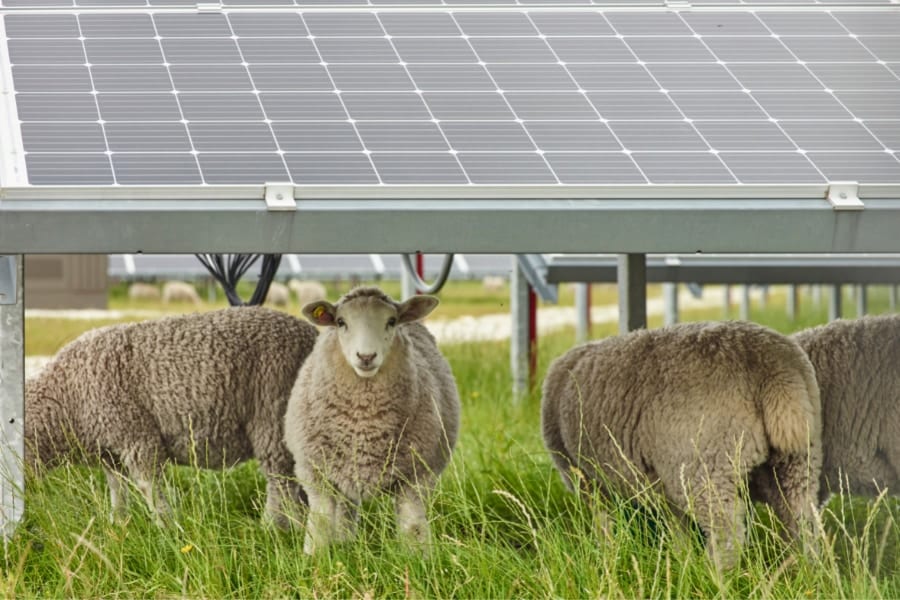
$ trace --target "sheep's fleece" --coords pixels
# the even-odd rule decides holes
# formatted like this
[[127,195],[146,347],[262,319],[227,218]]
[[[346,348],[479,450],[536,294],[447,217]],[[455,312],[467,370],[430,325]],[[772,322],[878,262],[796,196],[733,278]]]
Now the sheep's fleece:
[[798,518],[806,519],[816,498],[818,469],[821,463],[821,422],[819,394],[812,366],[796,342],[772,330],[747,322],[685,323],[654,330],[643,330],[582,345],[570,350],[551,365],[543,387],[542,425],[545,443],[568,486],[612,487],[628,493],[650,482],[658,484],[676,512],[692,516],[707,536],[710,556],[723,568],[733,565],[744,537],[745,507],[738,493],[739,478],[748,478],[752,497],[770,504],[792,534],[798,534]]
[[[325,326],[310,357],[300,371],[288,405],[285,428],[286,442],[295,456],[297,477],[309,495],[310,513],[305,549],[309,554],[333,541],[347,540],[354,535],[358,504],[377,493],[388,490],[395,495],[400,535],[426,545],[429,536],[424,499],[449,461],[459,428],[459,399],[452,371],[425,326],[417,322],[437,306],[437,298],[419,295],[399,304],[374,287],[363,287],[353,290],[333,305],[324,300],[307,305],[302,312],[315,323]],[[363,366],[348,364],[350,358]]]
[[287,526],[286,504],[302,500],[302,491],[293,479],[293,458],[283,442],[283,414],[299,368],[312,349],[318,331],[311,324],[281,312],[259,307],[238,307],[215,311],[107,327],[87,332],[63,348],[38,376],[26,382],[26,464],[49,467],[64,458],[83,459],[100,458],[108,477],[115,516],[126,509],[120,473],[131,477],[161,518],[168,516],[169,508],[154,481],[163,462],[190,464],[194,455],[201,466],[219,468],[256,457],[268,478],[266,515],[282,527]]
[[793,337],[807,353],[816,371],[822,401],[823,421],[823,465],[820,483],[820,500],[823,504],[832,493],[842,490],[854,494],[875,496],[886,488],[891,494],[900,495],[900,314],[837,321],[797,333]]

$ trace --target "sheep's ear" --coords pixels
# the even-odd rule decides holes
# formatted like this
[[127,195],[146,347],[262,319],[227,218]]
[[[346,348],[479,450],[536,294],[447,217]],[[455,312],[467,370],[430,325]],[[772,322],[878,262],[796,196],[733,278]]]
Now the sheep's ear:
[[398,321],[401,323],[410,322],[422,319],[432,312],[436,308],[439,303],[439,299],[437,297],[425,295],[414,296],[398,305]]
[[327,301],[322,300],[307,304],[303,307],[302,312],[306,318],[316,325],[323,326],[335,326],[335,307]]

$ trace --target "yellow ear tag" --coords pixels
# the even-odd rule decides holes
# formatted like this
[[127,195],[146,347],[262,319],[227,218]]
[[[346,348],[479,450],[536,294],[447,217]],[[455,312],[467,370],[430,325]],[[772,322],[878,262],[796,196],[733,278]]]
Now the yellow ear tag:
[[313,312],[313,316],[317,319],[321,318],[321,317],[325,312],[325,308],[321,305],[315,308]]

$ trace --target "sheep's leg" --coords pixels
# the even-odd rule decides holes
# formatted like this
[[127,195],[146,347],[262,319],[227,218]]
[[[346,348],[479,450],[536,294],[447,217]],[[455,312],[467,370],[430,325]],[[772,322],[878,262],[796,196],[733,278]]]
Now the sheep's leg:
[[105,465],[103,467],[106,477],[110,495],[111,511],[111,520],[113,523],[123,521],[127,515],[128,499],[128,493],[127,484],[124,480],[124,474]]
[[162,483],[161,478],[165,462],[161,440],[154,443],[143,443],[139,440],[135,440],[130,452],[123,455],[122,462],[126,470],[138,489],[144,497],[150,510],[154,514],[157,525],[164,526],[168,522],[173,522],[173,512],[168,502],[162,492]]
[[707,553],[718,570],[727,570],[737,564],[746,535],[746,522],[747,506],[738,493],[738,488],[730,471],[734,468],[728,464],[729,472],[717,476],[715,472],[698,478],[687,491],[692,497],[688,503],[692,510],[685,511],[693,516],[707,538]]
[[306,486],[309,503],[309,512],[304,544],[304,552],[310,555],[314,554],[332,543],[350,540],[356,535],[357,507],[353,501],[339,496],[337,492],[318,489],[312,486]]
[[267,494],[265,510],[263,520],[283,530],[287,530],[300,520],[301,507],[305,502],[305,495],[300,485],[294,480],[290,480],[267,472]]
[[818,479],[805,455],[782,455],[774,452],[770,461],[756,469],[751,480],[751,497],[771,506],[773,511],[785,527],[785,532],[790,539],[798,540],[803,543],[805,552],[814,552],[814,513],[818,492]]
[[430,544],[430,529],[427,517],[425,502],[430,486],[419,483],[419,485],[402,485],[395,494],[395,508],[399,535],[405,540],[422,549],[427,551]]

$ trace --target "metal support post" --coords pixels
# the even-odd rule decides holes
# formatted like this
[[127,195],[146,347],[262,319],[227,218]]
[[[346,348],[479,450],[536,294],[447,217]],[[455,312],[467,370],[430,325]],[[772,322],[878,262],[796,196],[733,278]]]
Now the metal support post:
[[856,295],[857,317],[865,316],[868,312],[868,289],[866,285],[862,284],[856,286]]
[[646,254],[619,254],[617,266],[619,325],[620,334],[647,327],[646,290]]
[[831,285],[831,293],[829,301],[829,320],[833,321],[842,317],[842,288],[840,284]]
[[896,312],[898,303],[898,286],[893,284],[889,286],[889,310],[892,312]]
[[529,354],[530,339],[529,328],[530,319],[529,312],[529,298],[530,286],[524,274],[520,268],[517,256],[512,256],[512,271],[510,283],[510,299],[512,324],[511,341],[511,368],[514,400],[518,401],[527,393],[530,375],[529,370],[530,365]]
[[788,318],[792,321],[796,320],[798,309],[798,286],[795,284],[790,284],[787,289],[786,309]]
[[0,443],[0,523],[4,539],[8,539],[13,533],[24,512],[24,478],[23,471],[24,441],[23,437],[24,419],[24,329],[23,256],[0,256],[0,428],[2,432]]
[[576,322],[576,343],[583,343],[590,338],[591,318],[590,312],[591,308],[590,303],[590,283],[579,282],[575,284],[575,300]]
[[723,286],[723,319],[730,319],[731,303],[731,287],[728,283]]
[[751,301],[750,292],[750,285],[746,284],[742,286],[739,309],[739,318],[742,320],[749,320],[750,316]]
[[671,282],[663,283],[664,311],[664,325],[671,325],[679,322],[678,291],[678,284]]

